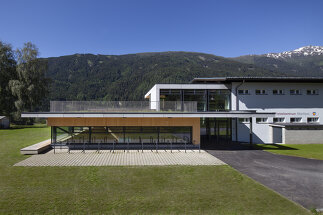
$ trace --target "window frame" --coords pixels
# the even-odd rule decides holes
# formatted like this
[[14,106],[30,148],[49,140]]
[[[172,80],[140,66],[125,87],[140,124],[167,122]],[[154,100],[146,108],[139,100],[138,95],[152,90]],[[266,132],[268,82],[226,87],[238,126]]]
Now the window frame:
[[239,123],[243,124],[247,124],[250,123],[250,118],[239,118]]
[[[273,89],[273,94],[274,95],[284,95],[284,90],[282,89]],[[277,92],[278,93],[274,93],[276,90]]]
[[[256,89],[255,92],[256,95],[267,95],[267,90],[263,89]],[[259,93],[256,92],[259,91]]]
[[[290,95],[302,95],[302,93],[301,89],[290,89]],[[297,93],[295,92],[299,92],[300,93]],[[293,90],[294,92],[292,92]]]
[[316,89],[307,89],[306,91],[306,95],[319,95],[319,91]]
[[[319,121],[319,117],[307,117],[307,123],[318,123]],[[309,121],[309,119],[318,119],[315,121]]]
[[[247,89],[240,89],[239,91],[238,89],[238,94],[241,95],[250,95],[250,91]],[[242,94],[241,92],[242,90]]]
[[[280,123],[284,123],[286,119],[284,118],[286,117],[274,117],[273,119],[273,123]],[[277,121],[275,122],[275,119],[282,119],[282,121]]]
[[[303,121],[302,117],[291,117],[290,119],[290,123],[302,123],[302,119]],[[300,121],[296,121],[292,122],[292,119],[300,119]]]
[[[256,118],[256,123],[259,124],[263,124],[268,123],[268,118],[262,117],[258,118]],[[262,119],[259,121],[257,120]],[[262,120],[265,119],[265,121]]]

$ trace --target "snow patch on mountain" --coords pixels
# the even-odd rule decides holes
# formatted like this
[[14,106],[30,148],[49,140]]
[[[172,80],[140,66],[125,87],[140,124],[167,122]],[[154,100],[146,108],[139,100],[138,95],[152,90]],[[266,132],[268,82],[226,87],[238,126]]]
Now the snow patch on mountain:
[[273,58],[277,59],[284,58],[286,59],[287,58],[303,56],[314,56],[323,55],[323,46],[305,46],[300,48],[299,48],[292,51],[287,51],[279,53],[269,53],[264,55],[264,56]]

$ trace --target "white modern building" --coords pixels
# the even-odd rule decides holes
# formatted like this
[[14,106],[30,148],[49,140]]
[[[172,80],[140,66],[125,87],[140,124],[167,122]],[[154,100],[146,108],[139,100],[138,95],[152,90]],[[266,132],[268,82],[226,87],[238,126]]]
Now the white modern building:
[[323,114],[323,78],[279,77],[221,77],[217,78],[196,78],[187,84],[157,84],[150,89],[145,96],[146,101],[141,102],[135,101],[115,101],[111,102],[105,101],[88,102],[72,101],[52,101],[50,112],[23,113],[21,117],[36,117],[47,118],[48,125],[52,127],[52,145],[65,144],[71,146],[79,145],[95,147],[109,146],[114,147],[118,146],[157,147],[168,147],[188,145],[206,147],[230,142],[259,143],[271,144],[276,143],[323,143],[323,124],[320,118]]
[[[273,113],[273,116],[263,117],[230,118],[229,122],[223,122],[225,118],[211,118],[201,119],[201,136],[214,136],[217,140],[216,136],[223,136],[223,134],[230,134],[232,141],[243,142],[250,142],[250,126],[252,126],[252,134],[253,143],[323,143],[323,124],[319,117],[323,115],[323,79],[314,77],[312,78],[290,77],[221,77],[219,78],[196,78],[192,80],[190,84],[156,84],[145,96],[154,104],[158,104],[163,105],[163,101],[197,101],[197,112],[209,112],[226,111],[229,113],[233,111],[255,111],[258,113]],[[229,132],[224,132],[225,127],[229,129]]]

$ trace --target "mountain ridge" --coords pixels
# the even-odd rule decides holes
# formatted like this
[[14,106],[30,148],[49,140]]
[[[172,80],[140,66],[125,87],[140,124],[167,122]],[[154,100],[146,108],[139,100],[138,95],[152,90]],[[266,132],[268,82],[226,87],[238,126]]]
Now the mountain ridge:
[[51,79],[50,93],[46,101],[53,100],[142,100],[145,93],[157,83],[189,83],[193,78],[200,77],[214,77],[237,76],[254,77],[269,76],[296,76],[300,77],[305,76],[323,76],[323,71],[317,63],[322,60],[322,68],[323,66],[323,55],[311,56],[295,57],[285,60],[259,55],[242,56],[235,58],[227,58],[220,56],[198,52],[170,51],[166,52],[156,52],[136,53],[123,55],[79,54],[69,55],[58,57],[43,58],[48,64],[48,69],[45,76]]
[[242,63],[250,63],[256,66],[274,71],[283,73],[290,76],[292,75],[303,76],[323,76],[323,46],[304,46],[297,49],[291,51],[287,51],[278,53],[270,53],[258,55],[245,55],[233,58],[232,59]]

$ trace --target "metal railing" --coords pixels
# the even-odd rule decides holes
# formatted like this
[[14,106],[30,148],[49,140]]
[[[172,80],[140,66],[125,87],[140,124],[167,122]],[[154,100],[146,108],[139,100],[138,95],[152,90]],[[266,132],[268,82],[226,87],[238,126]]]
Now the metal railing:
[[197,102],[195,101],[184,102],[180,101],[119,101],[50,101],[50,112],[197,112]]

